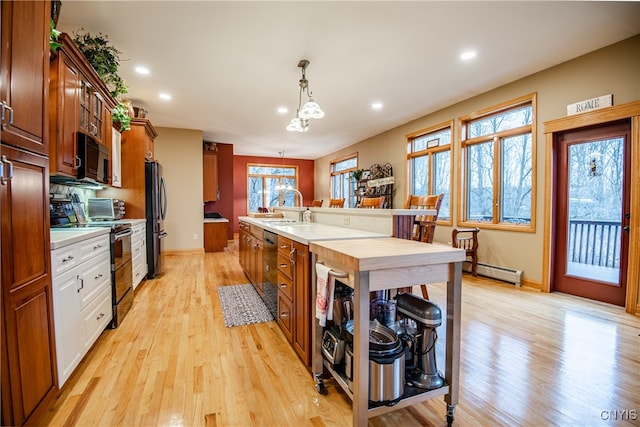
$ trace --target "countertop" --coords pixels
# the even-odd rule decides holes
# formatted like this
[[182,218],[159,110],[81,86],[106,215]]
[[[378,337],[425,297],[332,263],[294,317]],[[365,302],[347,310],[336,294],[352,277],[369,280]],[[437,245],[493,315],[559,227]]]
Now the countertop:
[[227,223],[230,221],[226,218],[204,218],[203,221],[205,223]]
[[50,246],[51,250],[55,250],[87,239],[110,233],[110,228],[95,227],[93,228],[68,228],[50,229]]
[[435,243],[431,244],[425,244],[421,242],[391,237],[368,239],[366,244],[356,241],[339,239],[311,243],[310,251],[316,253],[319,257],[338,256],[341,265],[356,271],[365,271],[382,270],[392,268],[401,268],[465,261],[465,251],[447,245]]
[[301,223],[297,222],[291,223],[277,223],[284,218],[270,218],[272,219],[245,217],[237,218],[241,221],[254,224],[264,229],[306,245],[313,241],[344,239],[355,239],[372,238],[389,237],[388,235],[345,227],[341,227],[316,223]]

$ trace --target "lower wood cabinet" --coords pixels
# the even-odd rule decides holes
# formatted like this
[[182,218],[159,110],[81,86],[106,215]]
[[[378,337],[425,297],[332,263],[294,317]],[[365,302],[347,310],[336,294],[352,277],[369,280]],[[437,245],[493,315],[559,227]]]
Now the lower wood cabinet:
[[62,247],[51,252],[53,281],[53,294],[56,344],[59,388],[64,384],[108,324],[113,319],[111,289],[111,271],[110,240],[109,233],[101,236],[90,238],[74,244]]
[[310,257],[308,246],[278,235],[278,317],[277,322],[292,345],[294,349],[306,366],[311,366],[311,310],[312,304],[310,292]]
[[263,229],[240,221],[239,234],[239,260],[245,274],[261,296],[263,296],[263,252],[264,246],[262,233]]
[[228,220],[216,220],[218,221],[206,222],[204,224],[204,246],[205,252],[218,252],[223,251],[226,246],[227,248],[227,238]]

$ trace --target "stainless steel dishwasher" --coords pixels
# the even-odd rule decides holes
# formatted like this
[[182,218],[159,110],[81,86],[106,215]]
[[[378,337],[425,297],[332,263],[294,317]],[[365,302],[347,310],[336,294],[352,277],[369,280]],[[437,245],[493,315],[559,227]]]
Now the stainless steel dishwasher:
[[277,247],[278,235],[267,230],[263,230],[263,239],[264,243],[263,252],[263,295],[262,297],[268,309],[274,318],[277,319]]

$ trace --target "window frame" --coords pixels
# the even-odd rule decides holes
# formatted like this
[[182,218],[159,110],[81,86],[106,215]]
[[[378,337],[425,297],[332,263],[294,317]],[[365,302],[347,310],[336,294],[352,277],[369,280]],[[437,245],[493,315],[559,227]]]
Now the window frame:
[[[459,118],[460,138],[460,162],[457,166],[461,169],[455,173],[460,177],[459,183],[458,225],[488,229],[493,229],[535,233],[536,229],[537,191],[537,93],[532,93],[473,113]],[[515,136],[522,135],[528,131],[531,136],[531,219],[529,223],[523,224],[500,222],[500,211],[501,207],[498,202],[501,202],[503,194],[502,187],[502,140]],[[468,147],[487,142],[493,142],[493,195],[492,222],[468,220]],[[517,109],[530,104],[531,106],[531,124],[508,130],[472,138],[467,137],[470,127],[468,123],[487,117]]]
[[[428,190],[427,194],[434,194],[434,189],[435,181],[433,176],[434,170],[434,162],[435,154],[448,151],[450,157],[449,162],[450,166],[449,175],[449,209],[448,218],[441,219],[442,210],[440,212],[436,223],[442,225],[449,226],[453,225],[454,198],[454,159],[455,157],[453,148],[455,135],[454,120],[450,120],[406,135],[406,188],[405,201],[413,192],[413,170],[412,163],[414,158],[428,156],[428,181],[427,186]],[[429,134],[440,132],[447,129],[450,131],[450,143],[446,145],[432,147],[417,151],[413,151],[415,140],[423,137]]]
[[[249,195],[250,178],[260,177],[263,183],[262,188],[265,189],[265,179],[269,179],[278,178],[278,185],[282,185],[282,179],[285,178],[290,180],[293,179],[296,184],[293,188],[296,188],[299,181],[299,169],[297,165],[293,165],[269,163],[246,163],[246,209],[247,213],[250,213],[250,193]],[[287,168],[295,170],[295,175],[271,174],[266,175],[260,174],[251,174],[249,172],[251,167],[259,167],[283,169]],[[280,190],[278,197],[279,206],[283,206],[284,196],[284,192]],[[262,195],[262,207],[268,207],[265,203],[265,192]],[[294,196],[295,207],[299,204],[299,198]]]
[[[334,199],[337,197],[333,197],[334,193],[334,177],[338,175],[348,174],[349,176],[354,171],[359,169],[359,159],[358,152],[353,153],[334,160],[330,162],[330,178],[329,176],[330,184],[330,198]],[[351,201],[355,201],[356,196],[355,192],[355,188],[353,179],[349,179],[349,187],[350,194],[343,196],[345,199],[345,208],[355,207],[357,206],[351,206]],[[356,159],[356,166],[347,169],[343,169],[339,171],[335,171],[335,166],[337,164],[350,159]]]

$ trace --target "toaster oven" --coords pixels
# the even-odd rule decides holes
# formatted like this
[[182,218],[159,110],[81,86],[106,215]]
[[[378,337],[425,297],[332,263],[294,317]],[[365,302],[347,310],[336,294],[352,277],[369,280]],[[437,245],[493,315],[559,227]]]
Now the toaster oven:
[[88,217],[92,220],[115,220],[123,218],[125,213],[125,209],[124,202],[118,199],[106,198],[89,198],[87,202],[87,211]]

